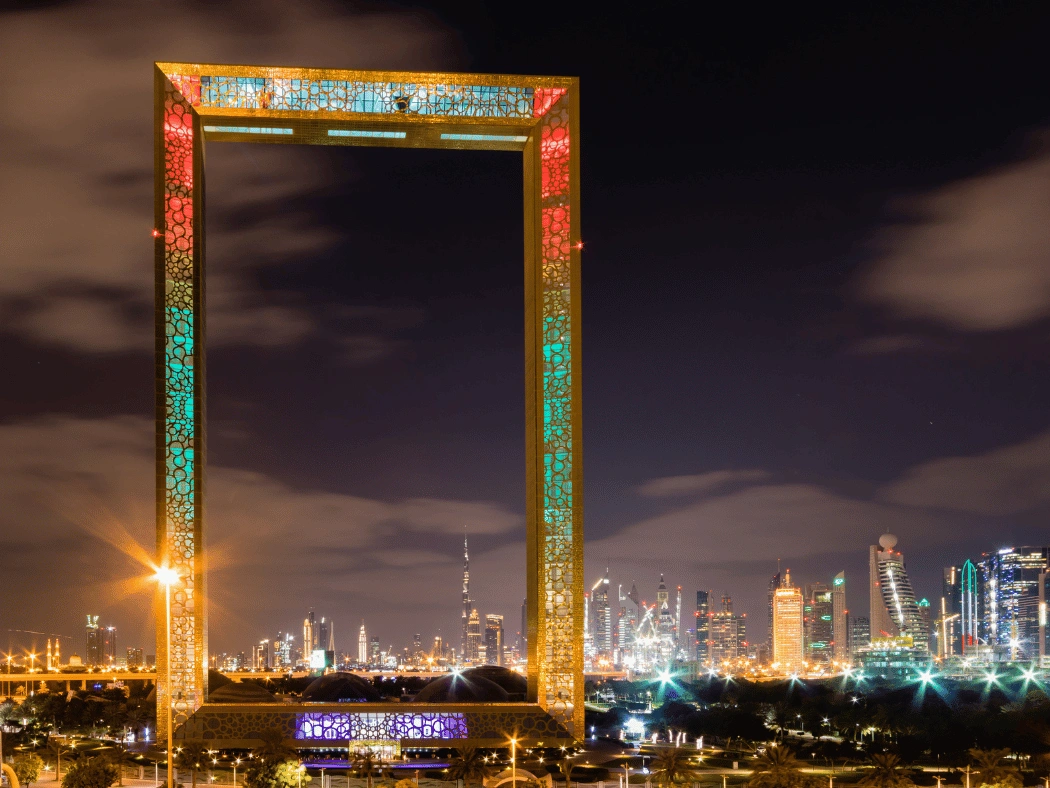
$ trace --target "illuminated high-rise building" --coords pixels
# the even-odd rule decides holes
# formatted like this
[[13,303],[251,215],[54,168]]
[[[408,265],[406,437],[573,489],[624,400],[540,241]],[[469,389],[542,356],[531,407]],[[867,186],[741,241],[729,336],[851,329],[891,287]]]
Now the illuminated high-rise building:
[[855,655],[858,649],[864,648],[870,645],[871,637],[870,621],[868,617],[851,616],[849,626],[849,648],[851,655]]
[[800,670],[804,659],[804,636],[803,629],[804,601],[801,589],[790,586],[790,573],[784,578],[784,584],[774,592],[774,611],[773,662],[782,670]]
[[269,639],[264,639],[252,647],[252,668],[258,670],[269,670],[271,667],[271,649]]
[[929,628],[925,623],[908,575],[902,553],[893,549],[897,544],[897,537],[888,533],[879,537],[879,545],[869,547],[870,600],[871,606],[871,637],[910,637],[916,649],[929,649]]
[[803,606],[804,652],[806,661],[828,664],[833,660],[834,637],[833,591],[826,583],[808,583],[805,589]]
[[461,644],[461,650],[464,660],[467,659],[469,644],[469,620],[471,612],[473,609],[473,604],[469,594],[469,556],[467,538],[466,532],[464,535],[464,561],[462,591],[461,624],[462,635]]
[[846,606],[846,581],[844,572],[840,572],[833,578],[832,587],[832,614],[833,660],[847,664],[851,660],[849,630],[849,621],[848,610]]
[[1034,659],[1038,654],[1039,625],[1038,620],[1039,575],[1047,570],[1050,548],[1027,546],[1001,549],[994,553],[984,555],[978,566],[983,584],[983,610],[985,638],[990,645],[998,645],[1003,655],[1008,654],[1010,659]]
[[381,662],[381,650],[379,638],[373,635],[369,641],[369,663],[372,665],[379,665]]
[[768,584],[767,597],[767,618],[768,620],[767,643],[772,654],[774,622],[774,614],[773,603],[775,591],[782,586],[781,579],[781,574],[778,568],[778,572],[771,577]]
[[595,659],[604,659],[612,663],[613,653],[613,623],[609,598],[610,582],[607,568],[604,576],[595,583],[591,590],[591,612],[594,623],[594,630],[592,641]]
[[294,639],[290,633],[278,632],[273,642],[273,665],[278,668],[290,668],[294,666],[293,661],[293,655],[292,651]]
[[126,664],[129,669],[140,668],[144,667],[144,656],[143,649],[139,648],[126,648]]
[[86,636],[85,664],[89,666],[97,666],[103,664],[103,651],[102,632],[98,624],[99,616],[95,615],[87,615]]
[[968,558],[960,568],[959,591],[960,638],[961,652],[965,656],[977,650],[981,616],[980,611],[980,584],[976,565]]
[[734,614],[732,598],[726,593],[721,598],[721,609],[710,618],[710,636],[711,646],[710,657],[712,664],[719,665],[747,655],[746,614]]
[[698,590],[696,594],[695,631],[694,639],[695,645],[695,657],[699,665],[706,666],[711,665],[711,612],[709,608],[710,591]]
[[103,655],[103,664],[109,667],[114,667],[117,663],[117,629],[113,626],[108,626],[102,629]]
[[334,639],[334,629],[333,622],[329,621],[322,617],[316,628],[317,635],[315,649],[318,649],[335,652]]
[[368,638],[365,624],[363,621],[359,630],[358,645],[358,662],[362,665],[367,665],[369,661]]
[[317,638],[315,614],[311,609],[305,619],[303,625],[302,658],[304,662],[309,663],[312,651],[317,648]]
[[676,593],[675,614],[674,618],[675,636],[675,649],[676,653],[681,648],[683,635],[682,626],[682,587],[677,585]]
[[464,661],[469,664],[477,664],[480,658],[480,652],[482,644],[482,634],[479,614],[476,609],[472,609],[468,620],[467,643],[467,648]]
[[504,635],[503,616],[495,614],[486,614],[485,623],[484,641],[486,658],[486,663],[494,665],[503,665]]
[[1050,662],[1050,626],[1048,620],[1050,613],[1050,572],[1045,572],[1040,575],[1038,583],[1038,615],[1039,649],[1038,653],[1040,666],[1046,668]]

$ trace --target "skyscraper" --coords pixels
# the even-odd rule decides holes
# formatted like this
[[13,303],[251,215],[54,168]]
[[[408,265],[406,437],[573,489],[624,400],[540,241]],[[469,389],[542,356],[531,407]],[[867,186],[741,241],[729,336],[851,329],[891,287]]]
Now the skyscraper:
[[85,665],[96,666],[103,664],[103,646],[102,633],[98,624],[99,616],[95,615],[87,615],[86,636]]
[[681,648],[683,634],[682,627],[682,586],[677,586],[676,592],[675,615],[674,619],[675,635],[675,653]]
[[102,629],[103,651],[103,663],[111,667],[116,665],[117,659],[117,631],[115,626],[109,626]]
[[695,654],[698,663],[705,666],[711,664],[711,656],[710,627],[709,592],[705,590],[698,590],[696,595]]
[[879,537],[879,545],[869,547],[870,598],[871,608],[870,624],[872,637],[911,637],[915,648],[929,649],[929,632],[924,623],[905,565],[902,553],[893,549],[897,543],[897,537],[888,533]]
[[464,535],[464,562],[462,592],[461,629],[462,629],[461,650],[464,660],[467,659],[469,644],[469,620],[473,606],[469,593],[469,556],[467,538],[466,532]]
[[721,610],[710,617],[711,650],[710,655],[712,664],[719,665],[746,655],[747,646],[746,625],[746,614],[734,614],[732,598],[727,594],[723,594],[721,598]]
[[480,619],[479,615],[476,609],[472,609],[468,620],[467,647],[464,661],[469,664],[477,664],[480,657],[480,650],[482,643],[482,637]]
[[833,625],[832,629],[833,645],[833,660],[846,663],[851,660],[849,631],[848,612],[846,605],[846,582],[844,572],[840,572],[833,578],[832,589]]
[[801,670],[804,657],[803,622],[804,607],[802,590],[790,585],[790,573],[784,579],[784,584],[774,592],[774,616],[773,661],[782,670]]
[[315,615],[312,609],[304,620],[303,630],[302,661],[309,663],[312,652],[317,646],[317,634],[315,630]]
[[858,650],[870,645],[871,635],[870,622],[869,618],[854,616],[850,618],[849,639],[849,648],[851,655],[855,655]]
[[767,643],[772,654],[773,642],[774,620],[774,607],[773,603],[775,592],[781,585],[781,574],[778,567],[778,572],[772,576],[768,584],[767,599],[767,616],[768,622]]
[[368,640],[365,624],[363,620],[359,631],[358,644],[358,661],[361,665],[365,665],[369,663]]
[[1002,647],[1003,651],[1009,650],[1009,659],[1034,659],[1038,654],[1038,589],[1039,575],[1047,570],[1050,547],[1026,547],[1004,548],[982,557],[980,564],[983,583],[983,610],[987,643]]
[[980,599],[978,573],[975,564],[968,558],[963,564],[960,570],[960,621],[961,653],[966,655],[977,648],[980,619]]
[[594,625],[594,632],[592,640],[595,657],[607,659],[611,664],[613,645],[613,624],[609,599],[609,576],[607,567],[605,575],[595,583],[591,590],[592,597],[591,608]]
[[486,614],[484,639],[486,650],[486,663],[494,665],[503,665],[504,635],[503,616],[495,614]]
[[830,663],[833,657],[834,637],[834,610],[832,589],[825,583],[808,583],[805,589],[803,608],[804,640],[805,659],[810,662]]
[[335,652],[334,639],[334,629],[333,622],[327,621],[324,616],[316,627],[317,635],[317,639],[315,649],[318,649]]

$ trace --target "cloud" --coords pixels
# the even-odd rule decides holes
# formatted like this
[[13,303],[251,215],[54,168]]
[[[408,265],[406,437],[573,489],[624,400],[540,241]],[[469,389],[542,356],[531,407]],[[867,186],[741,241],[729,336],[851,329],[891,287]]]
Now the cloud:
[[942,352],[948,348],[945,344],[925,337],[907,334],[894,334],[872,337],[858,341],[848,348],[847,352],[854,355],[886,355],[900,353]]
[[657,478],[644,483],[636,489],[640,495],[647,497],[668,497],[688,495],[702,495],[714,492],[730,485],[757,483],[767,480],[771,474],[763,470],[751,469],[753,470],[717,471],[700,474]]
[[[523,523],[521,517],[492,502],[423,498],[389,501],[286,485],[263,473],[212,465],[208,469],[207,525],[211,599],[229,630],[219,633],[224,641],[255,637],[272,605],[304,609],[326,588],[344,588],[346,604],[357,604],[371,592],[360,585],[362,575],[383,576],[376,590],[390,583],[389,567],[411,567],[413,593],[426,594],[438,586],[427,586],[415,567],[444,576],[455,588],[459,571],[446,560],[424,560],[427,555],[456,556],[463,529],[499,542]],[[132,577],[145,574],[154,551],[153,423],[137,416],[94,419],[55,416],[0,426],[0,526],[6,549],[0,552],[0,575],[48,578],[48,589],[27,596],[17,583],[0,587],[0,610],[11,616],[57,616],[58,596],[76,591],[79,605],[102,607],[124,606],[126,618],[144,602],[142,587],[136,601],[114,591]],[[267,599],[267,612],[258,608],[258,599]],[[398,615],[388,608],[383,615]]]
[[[0,66],[5,74],[6,101],[20,110],[0,118],[0,183],[0,235],[5,243],[0,261],[0,330],[43,344],[93,352],[148,351],[152,346],[153,175],[152,62],[157,59],[369,68],[436,69],[456,65],[459,43],[436,21],[416,11],[348,12],[338,3],[310,0],[292,6],[268,0],[215,5],[139,3],[69,3],[5,13],[0,24]],[[331,245],[336,235],[313,219],[308,200],[338,177],[295,146],[228,145],[209,156],[208,185],[209,343],[287,345],[318,330],[318,316],[286,294],[263,290],[256,281],[260,266],[308,260]]]
[[920,465],[908,471],[898,480],[884,487],[879,493],[880,500],[909,506],[967,512],[984,515],[1014,515],[1050,504],[1050,432],[1045,432],[1026,441],[976,455],[938,459]]
[[875,240],[876,260],[858,283],[862,298],[887,309],[897,317],[929,321],[964,331],[997,331],[1025,325],[1050,317],[1050,155],[1042,155],[954,183],[900,203],[906,218],[882,231]]

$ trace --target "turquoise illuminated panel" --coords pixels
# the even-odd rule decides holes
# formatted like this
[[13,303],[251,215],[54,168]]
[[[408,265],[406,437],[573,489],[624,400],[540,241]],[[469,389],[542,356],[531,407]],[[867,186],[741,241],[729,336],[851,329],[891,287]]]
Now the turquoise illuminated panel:
[[328,129],[327,136],[338,137],[380,138],[389,139],[402,139],[406,138],[406,132],[365,130]]
[[261,134],[281,135],[284,134],[290,135],[294,133],[292,128],[262,127],[247,127],[225,126],[204,126],[205,132],[238,133]]
[[528,136],[510,135],[470,134],[464,134],[444,133],[440,135],[441,140],[462,141],[497,142],[510,142],[523,143],[527,141]]

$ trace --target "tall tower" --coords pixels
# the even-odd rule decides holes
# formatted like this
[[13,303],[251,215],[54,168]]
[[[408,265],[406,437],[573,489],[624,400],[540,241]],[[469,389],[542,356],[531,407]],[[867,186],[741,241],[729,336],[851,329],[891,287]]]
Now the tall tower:
[[364,624],[363,620],[359,631],[358,646],[358,662],[363,665],[369,663],[368,640],[365,624]]
[[961,651],[964,655],[970,654],[978,648],[978,626],[980,618],[978,577],[976,565],[968,558],[963,564],[960,571],[960,609]]
[[[803,614],[804,604],[801,589],[785,585],[775,591],[773,601],[774,620],[773,643],[773,662],[778,664],[782,670],[800,669],[803,661]],[[785,578],[786,583],[791,582]]]
[[315,631],[315,615],[312,609],[304,620],[303,627],[303,636],[302,657],[304,662],[309,662],[312,652],[316,647],[317,643]]
[[844,571],[839,573],[833,578],[832,589],[832,616],[833,660],[840,662],[847,662],[851,660],[848,615],[846,604],[846,583]]
[[56,668],[53,658],[52,642],[49,637],[47,641],[46,665],[46,669],[49,673]]
[[480,618],[476,609],[472,609],[468,622],[468,637],[464,661],[473,664],[477,664],[479,660],[482,642],[482,636]]
[[767,615],[768,621],[767,644],[772,654],[773,642],[774,618],[773,607],[773,602],[776,589],[781,588],[781,574],[778,567],[778,572],[771,577],[768,586]]
[[682,586],[677,586],[674,624],[675,628],[675,645],[676,651],[681,647],[682,629],[681,613],[682,605]]
[[591,605],[594,621],[594,631],[592,640],[595,657],[612,660],[613,639],[611,609],[609,601],[610,582],[607,567],[605,575],[592,586],[591,593]]
[[898,539],[888,532],[880,537],[878,546],[871,546],[869,550],[870,594],[871,609],[870,626],[872,638],[907,636],[911,637],[916,648],[929,649],[929,632],[925,624],[906,570],[902,553],[894,550]]
[[94,615],[87,615],[86,632],[86,648],[85,661],[87,665],[92,666],[102,665],[103,661],[103,655],[102,634],[98,622],[100,616]]
[[469,644],[469,621],[472,608],[472,603],[469,593],[469,557],[467,537],[466,532],[464,534],[464,567],[463,572],[461,626],[462,631],[461,638],[461,650],[464,660],[467,659]]

